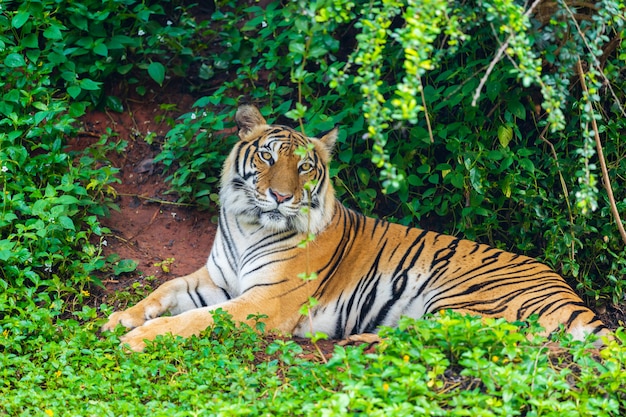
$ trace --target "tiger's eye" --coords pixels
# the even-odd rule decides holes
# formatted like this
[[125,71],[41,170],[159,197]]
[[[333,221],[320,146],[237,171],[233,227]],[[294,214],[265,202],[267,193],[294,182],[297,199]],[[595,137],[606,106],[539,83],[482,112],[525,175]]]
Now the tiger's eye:
[[266,151],[261,151],[260,154],[261,159],[262,159],[267,162],[271,163],[273,160],[272,154],[270,152]]
[[312,163],[308,162],[306,162],[301,165],[300,164],[299,170],[301,173],[305,173],[311,171],[313,167]]

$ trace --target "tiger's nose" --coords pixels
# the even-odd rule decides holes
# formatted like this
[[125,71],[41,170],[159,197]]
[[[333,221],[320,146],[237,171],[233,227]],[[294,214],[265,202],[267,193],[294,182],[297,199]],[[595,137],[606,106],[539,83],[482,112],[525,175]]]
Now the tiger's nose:
[[269,189],[270,195],[274,198],[276,202],[280,204],[293,197],[293,195],[289,194],[282,194],[271,189]]

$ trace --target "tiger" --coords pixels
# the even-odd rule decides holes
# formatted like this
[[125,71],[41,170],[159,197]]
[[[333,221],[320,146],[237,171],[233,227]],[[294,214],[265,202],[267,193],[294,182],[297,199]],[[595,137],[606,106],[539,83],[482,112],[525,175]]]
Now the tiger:
[[[286,126],[268,123],[254,105],[238,106],[235,116],[239,139],[225,161],[221,175],[217,232],[206,264],[191,274],[165,282],[147,297],[128,309],[112,313],[101,330],[111,331],[119,324],[131,330],[121,337],[121,342],[134,352],[144,350],[147,341],[168,333],[185,338],[202,333],[213,324],[212,312],[221,308],[235,321],[253,325],[253,317],[264,317],[265,327],[285,334],[300,336],[321,332],[334,339],[342,339],[351,335],[375,334],[381,326],[395,327],[402,316],[419,318],[429,313],[451,310],[464,314],[503,318],[509,321],[525,321],[535,314],[546,336],[562,327],[576,339],[584,339],[588,334],[607,335],[608,329],[559,274],[535,259],[457,237],[368,217],[343,205],[336,197],[329,173],[329,165],[339,133],[338,126],[316,138]],[[304,305],[309,305],[308,317],[301,313]]]

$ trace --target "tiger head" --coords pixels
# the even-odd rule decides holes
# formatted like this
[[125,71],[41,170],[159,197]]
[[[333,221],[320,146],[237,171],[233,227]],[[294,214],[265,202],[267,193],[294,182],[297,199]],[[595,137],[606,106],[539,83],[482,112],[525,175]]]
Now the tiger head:
[[240,140],[234,147],[226,161],[222,175],[220,197],[222,208],[226,213],[235,215],[239,222],[260,226],[276,232],[291,231],[302,233],[308,232],[317,233],[324,229],[332,217],[335,203],[334,191],[329,178],[328,165],[338,133],[337,127],[319,138],[309,137],[288,127],[280,125],[268,125],[256,107],[249,105],[244,105],[238,108],[235,118],[239,129],[238,133]]

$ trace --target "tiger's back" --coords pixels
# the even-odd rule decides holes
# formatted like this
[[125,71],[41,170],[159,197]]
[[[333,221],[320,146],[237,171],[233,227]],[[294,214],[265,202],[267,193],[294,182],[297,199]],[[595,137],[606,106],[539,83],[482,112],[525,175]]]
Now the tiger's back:
[[[486,245],[438,233],[403,226],[365,217],[338,204],[333,223],[328,229],[330,243],[327,248],[332,254],[332,261],[319,271],[320,284],[315,293],[321,305],[313,313],[315,328],[337,337],[344,337],[350,334],[372,332],[380,325],[395,325],[401,316],[420,317],[425,314],[448,309],[470,314],[488,317],[503,317],[510,321],[525,320],[535,313],[548,334],[562,325],[577,338],[583,338],[585,334],[605,332],[604,325],[558,274],[545,265],[531,258],[496,249]],[[324,242],[328,243],[327,236],[321,236]]]

